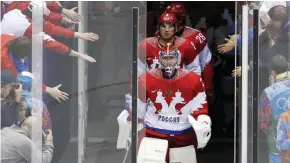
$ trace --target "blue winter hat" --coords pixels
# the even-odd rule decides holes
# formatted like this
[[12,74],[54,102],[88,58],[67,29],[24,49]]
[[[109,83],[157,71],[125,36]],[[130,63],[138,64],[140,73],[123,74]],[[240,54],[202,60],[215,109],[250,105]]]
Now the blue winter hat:
[[29,72],[28,71],[24,71],[22,72],[17,76],[16,81],[22,84],[22,89],[25,91],[31,90],[30,89],[32,86],[34,78],[35,79],[33,75]]

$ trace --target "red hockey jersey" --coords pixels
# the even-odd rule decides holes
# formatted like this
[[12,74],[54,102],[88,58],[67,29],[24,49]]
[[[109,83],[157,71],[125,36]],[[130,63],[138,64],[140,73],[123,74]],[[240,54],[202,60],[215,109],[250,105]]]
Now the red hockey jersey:
[[[138,63],[139,67],[138,72],[139,70],[139,75],[145,71],[149,69],[157,68],[159,64],[159,52],[164,48],[159,44],[158,40],[158,37],[152,37],[144,39],[140,42],[138,51],[139,53],[139,60],[142,61]],[[195,71],[198,67],[194,64],[193,63],[197,55],[197,53],[195,49],[193,44],[189,41],[183,38],[179,37],[175,37],[174,40],[174,46],[178,49],[181,54],[181,62],[180,66],[185,68],[191,71]]]
[[202,74],[203,81],[205,85],[205,89],[207,90],[207,94],[209,98],[211,94],[212,96],[213,82],[212,84],[213,76],[213,64],[211,61],[212,55],[207,43],[206,37],[204,35],[201,31],[185,26],[184,29],[184,30],[181,36],[182,37],[189,40],[193,42],[196,47],[196,49],[198,53],[198,55],[195,62],[199,62],[200,66],[200,74]]
[[207,44],[207,42],[206,38],[202,32],[198,30],[185,26],[182,34],[180,37],[190,40],[195,46],[198,53],[199,63],[200,61],[201,69],[203,70],[207,64],[211,61],[211,57],[212,55],[209,48]]
[[147,128],[152,129],[156,131],[160,130],[169,134],[177,134],[189,129],[192,129],[192,125],[188,122],[188,115],[191,115],[196,118],[202,114],[208,114],[208,108],[206,100],[206,96],[202,81],[199,75],[193,72],[183,69],[179,69],[176,76],[170,80],[165,79],[162,77],[162,73],[160,69],[154,69],[142,74],[139,79],[139,88],[138,95],[139,93],[138,110],[138,118],[144,119],[145,124]]

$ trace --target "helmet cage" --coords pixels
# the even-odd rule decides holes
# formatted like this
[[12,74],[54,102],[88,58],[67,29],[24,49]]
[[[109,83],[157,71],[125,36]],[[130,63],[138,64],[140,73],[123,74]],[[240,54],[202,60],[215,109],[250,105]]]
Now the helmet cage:
[[169,51],[169,47],[168,47],[166,52],[163,50],[159,52],[159,57],[161,69],[164,69],[167,73],[171,73],[174,71],[172,70],[178,69],[180,68],[181,56],[180,52],[175,47],[173,50]]

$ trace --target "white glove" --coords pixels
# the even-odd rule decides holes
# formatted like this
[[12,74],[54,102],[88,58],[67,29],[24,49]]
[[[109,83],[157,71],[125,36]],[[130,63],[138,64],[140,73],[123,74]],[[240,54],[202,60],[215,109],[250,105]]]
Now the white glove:
[[196,121],[191,115],[188,115],[188,118],[190,123],[194,129],[195,131],[198,143],[198,145],[197,149],[204,148],[207,144],[211,136],[211,120],[209,116],[205,115],[199,115]]

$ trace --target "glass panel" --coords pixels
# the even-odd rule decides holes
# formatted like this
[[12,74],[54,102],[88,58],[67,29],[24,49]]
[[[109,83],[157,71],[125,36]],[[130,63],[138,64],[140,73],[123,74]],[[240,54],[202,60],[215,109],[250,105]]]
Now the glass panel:
[[[88,54],[96,58],[96,63],[88,64],[87,98],[88,102],[88,107],[86,133],[86,140],[84,154],[84,162],[88,161],[93,162],[118,162],[131,163],[131,134],[130,136],[131,123],[126,121],[132,117],[124,119],[121,114],[123,110],[127,110],[125,103],[127,93],[131,93],[130,85],[131,81],[131,71],[133,51],[132,39],[133,35],[132,31],[133,27],[132,20],[132,7],[138,7],[141,16],[146,10],[146,3],[139,1],[134,2],[88,2],[88,24],[87,31],[94,32],[99,35],[99,39],[94,43],[88,42]],[[70,152],[71,148],[68,147],[63,158],[67,158],[73,162],[76,162]],[[75,114],[73,124],[80,123],[80,115]],[[75,129],[72,129],[72,137],[81,137],[77,133],[77,129],[75,125]],[[62,159],[63,162],[69,162],[65,159]]]
[[253,148],[256,142],[253,136],[255,127],[255,124],[253,124],[253,118],[256,114],[255,110],[253,107],[253,101],[255,98],[253,92],[256,88],[253,82],[253,72],[255,72],[253,68],[254,64],[253,59],[254,58],[253,53],[253,9],[254,3],[243,3],[238,10],[238,15],[239,19],[237,29],[239,36],[237,40],[237,63],[240,68],[238,71],[241,71],[241,77],[237,78],[237,96],[238,94],[237,103],[237,117],[239,118],[238,123],[241,130],[238,132],[239,148],[239,158],[240,162],[244,163],[248,162],[252,163],[254,158],[257,156],[252,152],[254,152]]
[[242,6],[246,4],[243,2],[236,2],[236,29],[236,38],[234,38],[236,44],[235,49],[235,73],[234,71],[235,79],[235,106],[235,129],[236,131],[235,140],[236,149],[235,147],[236,153],[236,162],[241,162],[241,157],[242,159],[241,152],[241,147],[242,149],[241,142],[241,137],[242,129],[241,131],[242,123],[241,125],[242,120],[241,117],[242,111],[241,113],[242,107],[242,87],[241,89],[242,81],[242,69],[241,71],[242,65],[242,48],[243,46],[241,42],[242,32]]
[[[132,7],[139,7],[139,15],[144,15],[147,4],[141,1],[129,2],[89,1],[67,1],[58,3],[48,1],[46,5],[51,11],[43,11],[42,1],[33,1],[34,5],[24,2],[18,2],[28,6],[24,11],[14,10],[8,13],[15,15],[4,14],[1,24],[1,48],[6,47],[1,52],[7,52],[5,61],[1,53],[1,70],[10,68],[15,73],[14,77],[24,70],[32,72],[35,78],[29,82],[32,87],[32,97],[44,102],[45,106],[41,106],[32,100],[32,112],[27,111],[31,98],[20,101],[28,105],[20,105],[21,109],[26,109],[24,117],[28,116],[28,113],[43,117],[43,122],[36,123],[34,128],[39,129],[35,132],[37,138],[33,139],[37,144],[44,146],[41,141],[42,135],[42,130],[51,129],[54,145],[52,163],[103,162],[109,163],[114,162],[132,163],[130,147],[131,141],[131,123],[124,119],[117,119],[122,111],[129,109],[125,103],[127,93],[131,93],[131,76],[133,54],[132,33],[133,26],[132,21]],[[29,44],[23,46],[15,45],[13,50],[7,49],[9,40],[8,34],[14,34],[18,39],[24,35],[30,40],[19,40]],[[62,11],[62,22],[54,22],[52,18],[43,14],[57,14]],[[20,26],[18,22],[24,22],[29,25],[33,16],[32,27]],[[40,163],[39,157],[32,156],[34,162]],[[31,65],[25,57],[32,54]],[[64,6],[62,10],[52,10],[59,5]],[[141,35],[146,36],[146,28],[140,30]],[[10,60],[16,53],[21,59]],[[10,67],[15,63],[20,64],[14,69]],[[39,108],[40,112],[34,113],[34,108]],[[47,85],[46,89],[41,90],[43,84]],[[2,113],[1,120],[7,117]],[[124,142],[119,143],[118,140],[123,138]],[[19,81],[24,87],[25,81]],[[60,98],[60,103],[55,98],[56,96]],[[15,121],[20,124],[18,116]],[[12,125],[13,121],[4,127]],[[33,8],[33,15],[29,10]],[[125,131],[121,131],[125,124]],[[17,89],[15,83],[13,89]],[[12,105],[13,109],[19,109]],[[16,111],[15,115],[21,114]],[[144,20],[146,27],[146,16]],[[6,8],[8,12],[8,3]],[[6,99],[0,102],[8,101]],[[14,98],[12,102],[16,103]],[[3,34],[7,34],[4,38]]]
[[[1,149],[8,149],[3,152],[1,150],[1,161],[8,158],[7,154],[10,154],[15,151],[14,147],[19,145],[18,141],[22,141],[23,144],[27,144],[27,137],[30,139],[36,148],[24,147],[25,151],[21,150],[21,148],[16,149],[25,154],[26,158],[29,158],[29,161],[35,163],[42,163],[42,152],[37,152],[38,150],[52,142],[51,136],[48,136],[45,142],[43,132],[44,131],[51,128],[50,120],[47,109],[43,102],[42,96],[43,92],[42,88],[43,74],[43,41],[46,37],[43,32],[43,16],[45,13],[46,4],[43,2],[31,2],[32,7],[24,12],[16,9],[9,11],[4,9],[12,2],[1,2],[1,76],[1,106]],[[51,145],[47,148],[51,152],[53,151]],[[25,22],[26,25],[20,24],[19,26],[19,22]],[[17,158],[10,158],[16,163],[15,159]],[[49,135],[51,135],[51,132],[45,132]]]
[[[144,129],[144,124],[135,116],[130,115],[133,109],[137,115],[141,115],[142,104],[138,100],[147,98],[147,94],[139,87],[140,81],[132,74],[132,70],[145,71],[155,63],[157,58],[146,58],[148,46],[140,48],[142,40],[148,37],[154,37],[157,30],[158,19],[165,9],[172,2],[146,2],[140,1],[132,2],[78,1],[67,1],[59,3],[66,9],[62,10],[65,24],[48,20],[57,25],[53,28],[65,27],[60,30],[50,30],[50,23],[44,23],[49,26],[42,26],[44,21],[42,12],[37,12],[39,19],[32,21],[33,30],[24,34],[29,38],[33,38],[31,71],[35,76],[36,80],[32,88],[32,96],[44,102],[51,118],[53,137],[54,147],[52,163],[111,162],[135,163],[132,156],[132,131],[138,130],[137,149],[146,132],[149,136],[152,129]],[[242,26],[241,7],[234,7],[234,2],[182,2],[187,10],[186,25],[202,31],[207,40],[207,47],[211,51],[214,70],[213,83],[213,88],[206,88],[209,104],[209,115],[212,121],[212,138],[206,147],[195,151],[199,162],[235,162],[235,137],[239,138],[241,125],[236,119],[241,116],[241,87],[239,87],[239,93],[235,93],[235,84],[241,86],[241,81],[235,81],[231,74],[236,65],[241,65],[242,46],[238,45],[235,53],[232,51],[223,56],[218,49],[219,45],[226,43],[225,38],[236,33],[242,35]],[[133,52],[133,34],[132,7],[139,7],[138,46],[137,53]],[[145,89],[159,96],[161,91],[167,99],[174,97],[178,100],[182,100],[178,95],[179,88],[164,87],[162,91],[149,88],[145,85]],[[158,123],[169,124],[166,129],[171,130],[176,122],[180,120],[178,116],[172,117],[160,114],[158,118]],[[15,23],[10,27],[4,21],[19,21],[4,17],[1,25],[1,32],[9,35],[11,31],[19,37],[22,31],[14,32],[12,27],[19,27]],[[68,100],[64,100],[60,103],[51,96],[63,94],[62,92],[54,92],[58,90],[68,93]],[[248,131],[252,131],[252,115],[250,111],[251,103],[249,102]],[[185,144],[194,144],[190,141],[194,135],[191,126],[185,126],[192,130],[188,132],[189,138]],[[91,39],[95,35],[85,32],[92,32],[98,35],[98,41],[83,41],[84,38]],[[234,9],[238,13],[235,19],[237,29],[233,30]],[[139,56],[136,68],[132,62],[133,56]],[[132,127],[132,117],[138,119],[138,125]],[[77,13],[82,16],[82,20],[78,25],[74,23],[78,18]],[[252,92],[250,73],[249,70],[249,85],[248,93]],[[93,57],[96,61],[94,64],[81,59],[93,60],[87,56]],[[199,36],[192,39],[204,42],[204,37]],[[229,23],[225,25],[221,17],[222,13]],[[42,83],[48,86],[46,90],[40,91]],[[150,62],[150,66],[146,67],[140,61]],[[248,47],[249,65],[251,60],[251,51]],[[251,142],[251,132],[247,132],[249,144]],[[231,16],[226,14],[226,10],[220,10],[228,7]],[[38,35],[43,29],[46,35],[43,37]],[[166,134],[178,139],[178,134],[170,134]],[[161,49],[152,52],[157,56]],[[147,83],[147,78],[143,77],[142,82]],[[133,93],[137,93],[137,98],[132,98]],[[33,107],[38,107],[38,103],[32,103]],[[37,123],[38,128],[42,127],[41,123]],[[209,77],[203,73],[203,80],[205,84],[204,76]],[[248,149],[249,157],[252,150]],[[153,128],[159,124],[154,123]],[[247,94],[249,101],[251,96]],[[184,86],[181,83],[178,87]],[[68,56],[69,52],[73,56]],[[52,10],[47,2],[48,7]]]
[[239,65],[241,65],[241,70],[242,74],[238,81],[238,88],[240,97],[238,101],[238,106],[240,118],[239,125],[241,128],[239,135],[240,145],[240,158],[241,162],[250,162],[252,163],[255,158],[257,158],[256,148],[254,149],[252,148],[256,147],[257,139],[253,136],[257,134],[256,132],[256,126],[255,122],[257,121],[256,114],[257,109],[256,102],[256,89],[259,88],[255,85],[256,73],[255,62],[253,52],[255,48],[253,40],[253,28],[254,30],[253,16],[254,10],[258,5],[254,3],[247,3],[243,4],[240,16],[241,20],[242,20],[240,25],[238,25],[238,29],[240,28],[241,42],[237,41],[238,48],[238,57]]
[[[234,3],[207,2],[208,3],[198,2],[182,2],[187,11],[187,15],[186,26],[195,28],[203,32],[207,40],[207,47],[211,52],[213,57],[215,75],[213,80],[214,88],[214,95],[216,99],[212,96],[213,99],[207,98],[214,101],[209,105],[209,114],[212,120],[212,136],[210,141],[205,148],[196,150],[196,154],[199,162],[223,162],[227,159],[227,162],[235,162],[234,147],[234,134],[237,129],[233,127],[235,123],[234,110],[234,101],[235,91],[234,78],[230,75],[235,66],[235,52],[229,52],[228,55],[222,55],[218,50],[218,46],[225,43],[224,39],[235,32],[233,23],[232,21],[232,26],[220,25],[217,20],[221,20],[220,15],[220,10],[227,4],[232,15],[226,15],[233,21],[235,13],[235,7]],[[182,107],[182,104],[177,104],[173,102],[181,102],[185,95],[182,89],[185,84],[176,85],[175,88],[169,84],[175,80],[162,83],[163,76],[159,76],[158,81],[160,85],[155,85],[152,78],[149,75],[138,80],[146,83],[146,94],[139,92],[143,89],[139,87],[138,98],[150,98],[150,102],[147,103],[147,112],[145,118],[146,129],[139,132],[139,142],[141,142],[141,138],[147,137],[164,139],[164,137],[168,138],[169,148],[178,146],[180,137],[185,136],[185,139],[180,146],[189,146],[190,143],[197,145],[195,138],[194,143],[190,142],[195,136],[191,126],[186,126],[188,130],[181,134],[179,133],[185,128],[180,129],[177,123],[181,121],[175,111]],[[156,43],[162,39],[152,38],[157,30],[156,27],[159,17],[165,9],[171,3],[154,2],[148,3],[147,23],[147,41],[141,40],[139,47],[139,60],[145,60],[149,69],[155,68],[155,57],[163,49]],[[139,150],[139,156],[144,156],[143,149],[154,149],[158,142],[152,144],[148,143],[142,147],[142,143]],[[182,30],[175,34],[185,38],[189,31]],[[144,112],[139,108],[143,108],[142,103],[138,103],[137,108],[140,114]],[[215,11],[204,13],[210,8],[215,8]],[[190,154],[185,158],[189,159],[189,155],[193,155],[194,150],[190,150]],[[212,90],[207,89],[206,92],[208,96]],[[155,72],[152,76],[160,73],[160,69]],[[167,160],[170,158],[170,149],[167,156]],[[170,104],[177,108],[170,108]],[[158,147],[167,147],[159,144]],[[181,53],[186,54],[180,48]],[[146,58],[141,54],[147,54]],[[193,40],[197,37],[188,38]],[[173,112],[169,112],[170,109],[173,109]],[[152,160],[157,158],[150,157]],[[217,32],[218,36],[214,36]],[[168,100],[165,103],[164,99]],[[165,45],[165,52],[167,50]],[[220,26],[221,28],[215,29]],[[177,97],[180,95],[182,98]],[[206,23],[204,16],[206,17]],[[188,29],[195,31],[194,29]],[[162,151],[163,149],[157,149]]]
[[[288,74],[289,68],[288,64],[289,60],[288,33],[288,7],[286,2],[265,2],[248,3],[249,10],[248,15],[248,20],[242,19],[243,28],[246,20],[248,23],[248,29],[245,35],[245,29],[241,33],[243,38],[248,38],[248,44],[245,44],[245,40],[242,41],[242,50],[236,54],[242,54],[241,59],[248,59],[248,69],[242,68],[242,74],[240,82],[245,83],[239,88],[239,94],[242,98],[236,102],[242,101],[237,107],[241,107],[241,123],[242,129],[240,134],[240,138],[244,138],[242,133],[247,132],[247,146],[244,146],[247,151],[247,162],[257,162],[261,163],[268,162],[287,162],[289,149],[286,143],[288,140],[288,112],[289,108],[288,104],[289,90],[289,79]],[[248,100],[246,108],[244,104],[247,98]],[[247,117],[249,121],[243,121]],[[245,130],[245,124],[249,125]],[[241,155],[244,155],[243,151],[240,151]],[[243,114],[246,109],[247,115]],[[243,146],[245,142],[241,141]],[[245,90],[244,86],[248,87]]]
[[259,127],[258,138],[258,149],[253,149],[258,151],[258,163],[269,162],[289,162],[288,155],[289,148],[285,143],[289,140],[289,136],[287,132],[289,127],[287,121],[281,121],[282,117],[288,118],[288,113],[289,107],[288,103],[289,93],[288,86],[289,88],[289,82],[288,73],[289,69],[288,65],[289,59],[288,30],[289,10],[287,6],[288,2],[278,2],[274,1],[270,2],[260,2],[259,9],[259,20],[253,22],[259,24],[259,30],[258,34],[253,36],[258,38],[259,42],[258,48],[259,48],[258,56],[259,70],[258,74],[259,78],[257,82],[258,86],[258,99],[259,106],[258,110],[259,120],[252,121]]
[[[35,84],[32,85],[31,90],[31,96],[30,98],[32,99],[31,106],[31,115],[38,117],[38,121],[34,121],[32,124],[31,140],[35,143],[38,149],[42,149],[46,144],[42,144],[43,132],[43,121],[41,121],[44,111],[40,108],[44,108],[42,102],[42,97],[43,91],[42,93],[43,69],[43,37],[44,39],[43,30],[43,16],[45,11],[43,6],[45,5],[44,3],[40,3],[40,5],[34,6],[32,9],[32,46],[31,67],[32,73],[35,77]],[[34,163],[38,163],[38,162],[42,163],[42,153],[37,152],[37,149],[33,149],[31,155],[31,162]],[[32,100],[37,100],[40,102],[35,102]],[[23,88],[25,89],[25,85],[24,83]],[[28,90],[23,90],[26,91]]]

